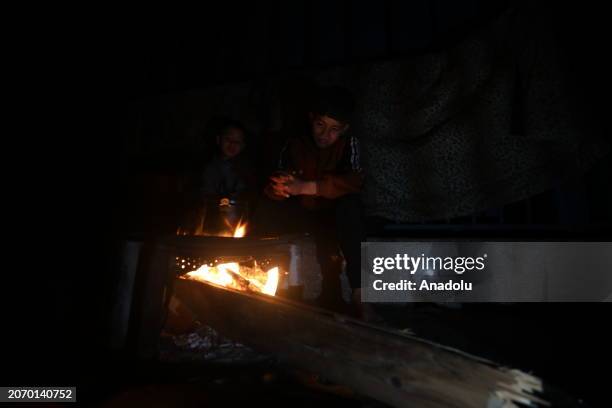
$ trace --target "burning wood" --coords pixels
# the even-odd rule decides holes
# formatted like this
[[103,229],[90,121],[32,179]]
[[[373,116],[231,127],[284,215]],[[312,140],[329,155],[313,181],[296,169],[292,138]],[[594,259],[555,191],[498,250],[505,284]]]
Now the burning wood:
[[[212,264],[205,264],[194,270],[182,276],[185,279],[189,279],[213,283],[225,287],[243,291],[249,291],[261,293],[268,295],[274,296],[277,289],[279,278],[279,272],[278,267],[273,267],[265,271],[255,262],[252,267],[246,266],[233,261],[228,263]],[[227,228],[227,233],[209,234],[203,231],[203,217],[197,230],[192,235],[201,236],[216,236],[223,237],[242,238],[246,236],[247,223],[240,219],[234,228],[228,219],[224,218],[224,223]],[[179,228],[177,231],[177,235],[187,234]],[[182,260],[183,265],[180,266],[185,270],[185,260]],[[188,262],[186,266],[192,266]]]
[[215,265],[203,265],[196,270],[187,273],[183,278],[206,282],[210,282],[225,287],[243,291],[251,291],[273,296],[275,295],[279,279],[279,272],[278,267],[273,267],[266,272],[255,263],[253,267],[243,266],[236,262],[231,262]]

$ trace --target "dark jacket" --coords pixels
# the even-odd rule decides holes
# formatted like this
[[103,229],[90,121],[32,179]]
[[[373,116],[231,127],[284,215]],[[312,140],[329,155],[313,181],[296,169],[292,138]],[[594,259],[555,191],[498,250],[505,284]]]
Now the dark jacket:
[[238,198],[243,196],[256,190],[254,173],[246,159],[240,156],[234,159],[228,160],[224,159],[219,156],[215,156],[208,164],[205,169],[202,176],[200,192],[205,196],[214,195],[232,198]]
[[[289,138],[281,151],[278,163],[278,170],[292,172],[295,176],[307,181],[317,181],[317,196],[300,196],[302,206],[309,208],[319,208],[331,206],[331,201],[346,194],[360,192],[363,182],[363,174],[358,139],[350,135],[343,135],[331,146],[324,149],[318,148],[309,132],[306,132],[300,136]],[[265,192],[270,198],[277,199],[268,187]]]

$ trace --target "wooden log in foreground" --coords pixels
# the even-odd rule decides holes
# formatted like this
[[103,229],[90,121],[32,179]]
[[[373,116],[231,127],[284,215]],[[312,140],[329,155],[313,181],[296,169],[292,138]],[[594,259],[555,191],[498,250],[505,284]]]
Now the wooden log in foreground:
[[532,393],[542,391],[542,381],[521,371],[499,367],[491,362],[412,336],[370,325],[360,321],[280,298],[235,291],[192,280],[176,279],[175,294],[191,308],[201,320],[229,338],[251,346],[255,349],[276,355],[283,362],[320,374],[337,383],[348,385],[361,394],[397,407],[514,407],[518,403],[533,406],[546,406],[551,405]]

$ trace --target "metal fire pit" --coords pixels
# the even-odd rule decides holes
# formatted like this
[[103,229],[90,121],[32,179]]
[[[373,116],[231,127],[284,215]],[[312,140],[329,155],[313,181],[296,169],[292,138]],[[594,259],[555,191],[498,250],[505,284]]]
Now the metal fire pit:
[[299,283],[299,278],[294,277],[298,270],[290,261],[292,251],[309,237],[299,235],[287,236],[262,238],[256,237],[239,238],[204,236],[174,236],[162,237],[153,242],[136,243],[130,242],[125,246],[121,274],[117,288],[118,292],[115,296],[117,300],[114,315],[116,331],[113,342],[116,347],[126,346],[134,350],[137,355],[144,358],[155,358],[159,352],[159,334],[162,329],[174,283],[176,277],[193,270],[206,263],[217,262],[254,260],[263,267],[267,265],[277,265],[287,274],[282,274],[279,284],[280,293],[290,293],[289,284]]
[[499,366],[492,362],[466,354],[460,351],[396,331],[370,325],[360,321],[279,297],[233,290],[211,284],[179,278],[188,269],[177,266],[177,258],[189,257],[194,267],[212,257],[287,257],[295,237],[280,237],[265,239],[174,236],[143,244],[140,253],[130,329],[132,344],[140,358],[159,358],[161,334],[168,300],[174,294],[192,310],[203,324],[211,327],[226,339],[248,346],[255,351],[271,355],[292,366],[319,374],[336,383],[347,385],[361,394],[398,407],[418,406],[429,407],[462,406],[470,407],[489,406],[547,406],[550,396],[539,379],[523,372]]

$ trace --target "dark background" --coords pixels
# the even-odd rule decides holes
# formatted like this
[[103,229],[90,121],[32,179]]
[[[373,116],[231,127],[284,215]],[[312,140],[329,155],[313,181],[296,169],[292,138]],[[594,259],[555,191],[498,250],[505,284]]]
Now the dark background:
[[[129,171],[121,130],[130,120],[130,107],[135,101],[298,69],[324,67],[428,53],[449,47],[514,3],[509,1],[300,1],[241,4],[237,2],[207,3],[202,10],[174,14],[166,10],[78,10],[68,21],[46,18],[49,27],[36,36],[39,48],[22,47],[34,55],[27,78],[44,84],[32,95],[42,113],[29,113],[29,120],[43,126],[30,138],[25,139],[27,157],[16,171],[26,174],[17,187],[25,202],[28,224],[18,229],[16,259],[31,259],[34,252],[49,268],[34,268],[24,276],[40,278],[42,294],[17,294],[21,300],[35,297],[40,300],[27,326],[35,332],[32,336],[14,330],[14,346],[6,346],[9,352],[24,349],[9,376],[11,383],[46,384],[80,384],[95,390],[95,383],[122,366],[109,367],[106,343],[109,288],[118,242],[125,238],[127,217],[124,201],[131,186],[124,182]],[[612,338],[606,329],[611,311],[607,304],[525,304],[508,309],[486,305],[469,307],[469,324],[461,312],[433,312],[432,318],[471,334],[465,348],[475,353],[504,349],[508,353],[491,353],[499,360],[542,376],[572,394],[597,404],[606,395],[609,378],[605,373]],[[371,235],[398,236],[593,240],[610,239],[610,160],[604,160],[563,194],[552,190],[494,211],[428,225],[397,225],[388,220],[369,220]],[[541,3],[554,17],[559,43],[571,66],[570,76],[577,86],[579,98],[608,130],[610,67],[607,56],[609,23],[602,6],[591,3]],[[136,171],[154,175],[173,169],[172,159],[153,155],[139,159]],[[487,330],[493,323],[499,330]]]

